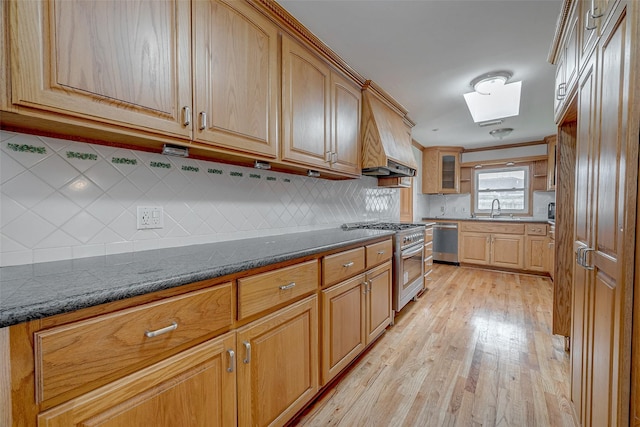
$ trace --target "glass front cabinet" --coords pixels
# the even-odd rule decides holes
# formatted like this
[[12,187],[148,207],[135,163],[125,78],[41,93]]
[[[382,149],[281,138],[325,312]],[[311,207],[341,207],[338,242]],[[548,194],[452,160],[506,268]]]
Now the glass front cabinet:
[[460,193],[460,155],[462,151],[462,147],[428,147],[423,150],[423,156],[422,191],[426,194],[435,194]]

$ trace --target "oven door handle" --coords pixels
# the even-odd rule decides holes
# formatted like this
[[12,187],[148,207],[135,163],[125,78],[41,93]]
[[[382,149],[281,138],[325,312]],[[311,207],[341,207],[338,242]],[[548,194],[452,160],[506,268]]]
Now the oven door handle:
[[420,245],[417,249],[409,251],[410,252],[402,252],[402,254],[401,255],[403,260],[406,259],[410,258],[414,256],[423,250],[424,246],[425,245]]

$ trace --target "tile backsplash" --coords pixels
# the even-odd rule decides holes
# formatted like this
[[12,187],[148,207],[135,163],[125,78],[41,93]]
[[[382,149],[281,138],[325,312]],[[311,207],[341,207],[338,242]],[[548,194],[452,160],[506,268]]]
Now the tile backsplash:
[[[11,132],[0,131],[0,266],[7,266],[197,244],[233,239],[337,227],[346,222],[369,220],[399,221],[399,194],[397,189],[378,188],[376,179],[369,176],[351,180],[333,181],[197,160]],[[164,212],[164,229],[136,230],[137,206],[160,206]]]

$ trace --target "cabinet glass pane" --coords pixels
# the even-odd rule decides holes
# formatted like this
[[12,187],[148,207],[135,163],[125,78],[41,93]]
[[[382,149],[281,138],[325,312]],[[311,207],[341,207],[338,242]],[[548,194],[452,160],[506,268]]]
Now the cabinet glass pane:
[[442,175],[441,180],[443,189],[455,189],[455,168],[456,156],[452,155],[443,155],[442,158]]

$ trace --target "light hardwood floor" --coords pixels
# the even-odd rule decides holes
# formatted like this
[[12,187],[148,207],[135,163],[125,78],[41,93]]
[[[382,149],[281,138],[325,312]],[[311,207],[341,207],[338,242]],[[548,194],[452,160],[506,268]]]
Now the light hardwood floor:
[[346,426],[574,426],[569,400],[569,354],[564,352],[564,338],[551,335],[552,285],[547,278],[436,264],[428,290],[417,302],[410,302],[396,318],[396,323],[347,372],[338,383],[326,390],[292,425],[309,426],[327,425]]

